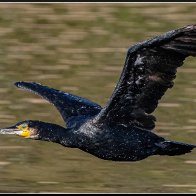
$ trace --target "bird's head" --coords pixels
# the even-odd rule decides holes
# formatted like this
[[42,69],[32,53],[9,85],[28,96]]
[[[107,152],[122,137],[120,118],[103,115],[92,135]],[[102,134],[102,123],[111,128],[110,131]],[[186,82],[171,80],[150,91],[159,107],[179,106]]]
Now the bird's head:
[[67,146],[74,146],[73,141],[76,141],[71,139],[71,138],[74,138],[74,136],[72,131],[68,131],[71,129],[67,129],[59,125],[54,124],[40,121],[32,120],[27,120],[20,122],[10,127],[0,129],[0,134],[10,135],[11,134],[20,136],[24,138],[31,139],[47,141],[59,143],[62,143],[62,145]]
[[0,134],[11,134],[20,136],[25,138],[38,139],[39,139],[40,132],[42,131],[44,126],[43,122],[39,121],[26,120],[18,123],[10,127],[0,129]]

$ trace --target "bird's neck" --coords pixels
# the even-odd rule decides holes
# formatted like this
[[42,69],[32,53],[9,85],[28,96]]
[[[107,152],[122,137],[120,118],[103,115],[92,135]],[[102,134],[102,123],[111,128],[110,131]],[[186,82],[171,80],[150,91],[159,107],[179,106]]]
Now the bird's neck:
[[45,129],[40,135],[40,140],[52,142],[58,143],[64,145],[62,146],[71,147],[75,147],[75,145],[77,142],[76,135],[72,129],[67,129],[58,125],[53,124],[49,126],[48,125],[47,130],[45,127]]

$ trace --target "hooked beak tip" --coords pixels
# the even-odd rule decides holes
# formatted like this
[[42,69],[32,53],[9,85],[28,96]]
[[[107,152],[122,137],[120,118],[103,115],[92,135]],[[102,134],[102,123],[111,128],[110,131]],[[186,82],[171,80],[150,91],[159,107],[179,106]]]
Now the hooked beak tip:
[[0,129],[0,134],[6,134],[4,135],[13,134],[19,134],[20,130],[16,128],[13,128],[9,127],[11,128],[6,128]]

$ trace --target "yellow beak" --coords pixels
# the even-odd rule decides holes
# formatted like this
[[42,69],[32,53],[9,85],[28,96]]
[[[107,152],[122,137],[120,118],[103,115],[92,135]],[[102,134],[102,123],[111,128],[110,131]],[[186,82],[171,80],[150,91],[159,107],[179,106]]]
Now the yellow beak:
[[30,131],[26,130],[28,131],[23,131],[21,134],[21,136],[26,138],[30,136]]
[[21,134],[19,135],[26,138],[28,138],[30,136],[30,132],[28,128],[28,127],[24,129],[23,129]]

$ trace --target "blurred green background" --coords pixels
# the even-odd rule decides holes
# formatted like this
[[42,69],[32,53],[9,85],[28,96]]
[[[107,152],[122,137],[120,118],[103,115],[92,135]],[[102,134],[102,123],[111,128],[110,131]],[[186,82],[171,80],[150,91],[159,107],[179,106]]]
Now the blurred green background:
[[[164,4],[146,3],[96,3],[34,4],[30,3],[16,4],[0,3],[0,118],[1,127],[9,126],[26,119],[37,119],[48,122],[52,122],[64,125],[64,122],[54,107],[35,95],[18,89],[13,84],[17,81],[36,81],[48,86],[75,94],[92,100],[104,106],[111,94],[114,88],[122,70],[127,50],[131,45],[167,31],[190,24],[196,24],[196,3],[175,4],[169,3]],[[196,192],[196,151],[186,155],[173,157],[159,156],[150,157],[140,162],[115,162],[102,160],[76,149],[65,148],[57,144],[23,139],[15,136],[0,136],[0,192],[118,192],[187,192],[191,193]],[[179,68],[173,89],[167,91],[154,114],[157,116],[156,133],[169,139],[196,144],[196,59],[188,57],[183,67]]]

